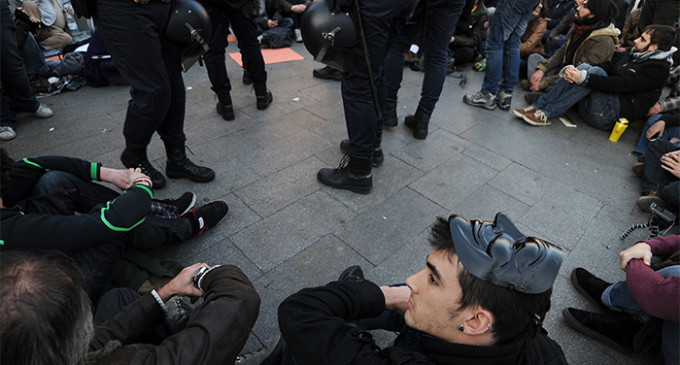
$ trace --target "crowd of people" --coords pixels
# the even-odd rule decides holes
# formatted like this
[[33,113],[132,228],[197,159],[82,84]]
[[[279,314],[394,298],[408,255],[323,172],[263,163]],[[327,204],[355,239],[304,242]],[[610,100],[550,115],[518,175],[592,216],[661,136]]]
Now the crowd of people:
[[[423,269],[401,283],[380,286],[366,278],[359,266],[349,266],[336,281],[292,294],[277,307],[281,336],[254,353],[241,353],[259,313],[260,297],[246,275],[237,266],[197,263],[179,270],[174,277],[145,293],[113,285],[116,268],[126,249],[146,250],[187,241],[216,226],[228,214],[227,202],[215,201],[195,209],[196,195],[189,191],[175,199],[155,200],[154,191],[167,185],[166,177],[206,184],[216,178],[213,169],[195,164],[187,157],[184,127],[186,90],[182,76],[184,47],[165,32],[177,0],[76,0],[76,11],[90,14],[97,29],[89,59],[97,60],[93,86],[104,86],[114,69],[131,88],[123,132],[125,146],[119,158],[126,169],[115,169],[71,156],[11,156],[0,147],[0,358],[7,364],[338,364],[567,364],[563,351],[543,327],[564,254],[561,248],[541,238],[526,235],[502,212],[489,221],[456,215],[435,218],[428,241],[432,248]],[[653,203],[677,213],[680,203],[680,68],[677,61],[679,2],[670,0],[621,1],[609,0],[401,0],[388,2],[379,0],[200,0],[211,21],[210,33],[202,34],[209,47],[203,56],[219,116],[228,121],[237,118],[224,59],[228,33],[234,33],[243,58],[243,82],[253,85],[257,110],[266,110],[274,100],[261,50],[263,33],[275,37],[277,27],[296,41],[315,42],[300,31],[305,13],[337,20],[348,13],[356,26],[357,41],[334,49],[332,42],[311,52],[327,66],[313,71],[315,77],[340,81],[348,138],[339,144],[345,155],[337,168],[321,168],[316,175],[321,184],[362,194],[373,191],[373,169],[383,165],[382,131],[398,125],[398,97],[406,57],[414,48],[422,58],[423,76],[420,98],[414,112],[403,119],[415,139],[427,139],[429,123],[442,92],[447,67],[486,60],[482,90],[463,97],[463,103],[490,111],[511,111],[516,85],[531,91],[525,97],[529,105],[511,112],[531,126],[547,126],[576,107],[579,120],[597,129],[611,130],[620,117],[645,125],[633,152],[639,158],[632,170],[643,179],[638,207],[648,211]],[[574,329],[619,350],[640,353],[668,364],[679,364],[680,235],[641,241],[619,253],[627,281],[609,283],[578,267],[570,274],[574,287],[602,310],[596,313],[565,307],[562,318]],[[6,2],[2,0],[2,115],[0,140],[16,137],[16,110],[46,119],[54,113],[37,100],[28,80],[29,71],[43,76],[58,75],[58,65],[46,62],[31,64],[38,51],[63,48],[73,42],[67,32],[71,3],[57,0],[16,3],[21,24],[36,24],[21,29]],[[146,157],[153,134],[159,134],[168,156],[164,175]],[[368,332],[377,328],[399,333],[392,346],[380,347]]]

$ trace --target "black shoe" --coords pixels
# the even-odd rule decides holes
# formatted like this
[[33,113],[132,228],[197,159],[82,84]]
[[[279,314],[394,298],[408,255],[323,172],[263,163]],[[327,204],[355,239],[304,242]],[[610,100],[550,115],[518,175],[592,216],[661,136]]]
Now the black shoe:
[[637,321],[629,314],[621,312],[598,313],[588,312],[573,308],[565,308],[563,311],[563,316],[566,322],[576,330],[603,343],[624,353],[630,353],[633,349],[633,341],[636,333],[642,327],[641,323]]
[[419,139],[426,139],[428,132],[428,126],[432,111],[429,111],[420,105],[419,105],[414,115],[408,115],[404,121],[406,126],[412,130],[414,138]]
[[571,274],[571,280],[574,287],[582,294],[593,302],[597,306],[604,309],[609,310],[602,302],[601,298],[602,294],[607,287],[612,284],[598,278],[583,268],[575,268]]
[[[382,150],[380,146],[378,146],[378,147],[374,149],[372,159],[372,165],[373,167],[377,167],[381,166],[384,161],[384,155]],[[349,139],[344,139],[346,140],[342,140],[340,144],[340,148],[343,153],[349,153],[350,142]]]
[[243,76],[242,81],[244,85],[249,85],[253,84],[253,81],[251,80],[249,75],[245,68],[243,71]]
[[267,109],[273,100],[273,96],[271,90],[267,89],[266,84],[261,85],[255,85],[254,88],[256,96],[257,110],[263,110]]
[[364,279],[364,275],[362,270],[359,265],[354,265],[345,269],[340,275],[338,279],[338,281],[356,281],[356,282],[365,280]]
[[196,195],[191,192],[185,192],[183,195],[176,199],[169,199],[161,200],[161,202],[171,205],[177,208],[178,214],[179,216],[183,216],[187,213],[194,207],[196,200]]
[[231,121],[235,119],[235,115],[232,101],[229,94],[217,94],[219,100],[216,106],[217,113],[221,116],[224,120]]
[[386,102],[385,113],[383,116],[383,126],[390,128],[398,126],[398,119],[396,111],[397,103],[397,98],[387,98]]
[[313,76],[322,79],[326,79],[330,80],[341,81],[342,79],[342,72],[329,66],[325,66],[325,67],[318,69],[314,69],[313,72]]
[[226,202],[222,201],[214,201],[197,209],[193,209],[187,214],[193,222],[194,226],[194,236],[199,235],[207,229],[214,227],[228,212],[228,206]]
[[341,161],[338,167],[334,169],[330,168],[326,168],[320,169],[317,175],[318,180],[325,185],[339,189],[343,189],[362,194],[369,194],[372,190],[372,175],[371,166],[372,162],[367,158],[363,158],[353,157],[348,154],[346,154]]
[[525,102],[526,101],[529,105],[532,105],[544,94],[542,93],[535,92],[531,92],[524,95]]
[[178,141],[170,142],[164,141],[167,155],[166,173],[169,178],[187,178],[192,181],[201,183],[211,181],[215,178],[215,174],[213,170],[207,167],[195,165],[186,155],[184,141]]
[[144,174],[151,178],[154,189],[161,189],[165,186],[167,182],[164,176],[156,169],[152,165],[148,160],[145,149],[132,149],[126,148],[121,155],[120,160],[126,168],[140,168]]

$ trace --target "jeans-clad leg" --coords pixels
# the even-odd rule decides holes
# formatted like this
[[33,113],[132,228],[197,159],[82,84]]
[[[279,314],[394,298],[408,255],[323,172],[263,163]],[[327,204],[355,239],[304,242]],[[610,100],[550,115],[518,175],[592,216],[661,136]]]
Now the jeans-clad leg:
[[[554,118],[559,117],[590,94],[592,90],[584,86],[569,83],[561,78],[551,89],[549,92],[541,96],[533,105],[536,109],[541,110],[545,113],[548,118]],[[588,73],[606,76],[606,72],[602,68],[585,64],[576,67],[580,70],[588,70]]]

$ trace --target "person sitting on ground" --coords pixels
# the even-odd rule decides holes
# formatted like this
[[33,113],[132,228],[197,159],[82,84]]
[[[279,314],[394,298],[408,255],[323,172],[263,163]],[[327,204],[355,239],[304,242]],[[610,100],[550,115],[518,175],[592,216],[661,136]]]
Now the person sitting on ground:
[[[42,49],[47,50],[61,50],[65,47],[73,43],[73,39],[70,34],[66,32],[67,26],[65,11],[63,7],[64,0],[39,0],[31,1],[27,0],[22,2],[17,1],[17,8],[28,14],[33,21],[39,20],[40,24],[35,33],[35,37]],[[72,17],[76,14],[70,14]]]
[[[563,255],[560,249],[540,239],[523,235],[504,214],[498,213],[494,222],[471,220],[453,214],[449,219],[438,218],[431,230],[430,244],[435,248],[426,258],[426,268],[408,278],[405,286],[379,286],[365,279],[359,267],[350,268],[343,273],[340,280],[321,287],[304,289],[284,300],[278,308],[278,317],[285,350],[273,353],[263,364],[275,364],[277,359],[292,356],[297,364],[447,364],[567,364],[560,346],[547,336],[542,323],[549,308],[553,283],[558,274]],[[368,333],[346,322],[376,317],[384,323],[384,328],[393,328],[400,333],[393,346],[380,349]]]
[[[239,268],[229,265],[210,267],[203,262],[184,268],[172,281],[132,302],[133,296],[110,295],[109,300],[98,307],[95,317],[110,316],[102,325],[94,327],[91,303],[80,285],[77,266],[60,252],[31,252],[16,250],[0,254],[0,280],[2,281],[0,311],[1,340],[3,344],[0,360],[3,364],[131,364],[135,365],[212,364],[233,363],[248,337],[259,311],[260,299],[251,282]],[[168,316],[168,301],[175,296],[203,297],[203,305],[180,331],[165,338],[159,343],[149,342],[155,327],[160,326]]]
[[658,101],[649,109],[647,122],[640,136],[638,143],[633,151],[634,154],[645,155],[650,140],[660,138],[671,141],[680,137],[680,66],[675,66],[670,72],[666,83],[671,86],[671,91],[665,98]]
[[546,9],[546,14],[548,21],[546,25],[546,32],[543,34],[546,35],[561,22],[563,18],[568,17],[572,15],[572,10],[575,5],[575,0],[546,0],[544,6]]
[[515,109],[514,114],[529,124],[535,126],[546,126],[552,124],[551,119],[563,116],[573,106],[579,104],[579,115],[588,124],[600,130],[610,130],[619,118],[623,117],[631,121],[642,119],[652,105],[659,99],[672,62],[671,57],[676,48],[671,46],[676,32],[673,27],[660,25],[650,25],[635,42],[635,46],[631,53],[620,59],[617,63],[609,62],[600,66],[594,66],[584,63],[575,68],[573,65],[565,66],[560,73],[561,78],[547,93],[543,95],[530,106],[523,109]]
[[312,2],[312,0],[278,0],[281,8],[282,14],[285,17],[289,17],[293,20],[293,24],[292,29],[294,30],[295,38],[296,42],[302,42],[302,37],[300,27],[302,15],[307,8]]
[[[0,149],[1,174],[0,187],[0,250],[25,249],[54,249],[66,252],[77,261],[85,277],[86,289],[95,302],[107,288],[119,256],[126,247],[145,249],[176,242],[183,242],[216,225],[227,214],[228,206],[224,201],[216,201],[197,209],[192,209],[196,196],[192,193],[185,193],[181,198],[174,200],[153,200],[152,184],[150,178],[137,169],[118,170],[104,167],[99,163],[91,163],[80,159],[61,156],[48,156],[12,161],[4,149]],[[113,184],[125,192],[121,194],[93,181],[105,181]]]
[[[456,65],[472,62],[480,56],[480,48],[483,41],[486,37],[490,19],[488,11],[483,1],[479,0],[468,0],[459,20],[457,24],[456,29],[449,45],[449,50],[453,51],[454,55],[454,62]],[[474,2],[467,13],[465,11],[470,1]]]
[[634,40],[640,36],[637,30],[637,26],[641,13],[641,9],[633,9],[630,13],[626,20],[623,28],[621,32],[620,39],[615,48],[615,52],[620,53],[626,53],[630,51],[634,44]]
[[96,30],[92,33],[85,57],[85,62],[84,75],[89,85],[96,88],[110,85],[109,84],[109,78],[119,75],[121,74],[116,67],[111,55],[109,51],[107,50],[103,40],[98,30]]
[[642,173],[642,195],[637,201],[637,205],[644,211],[650,211],[651,204],[655,203],[665,208],[670,209],[677,213],[680,206],[680,142],[673,143],[662,139],[658,139],[650,143],[644,162],[641,167]]
[[578,66],[584,63],[596,65],[609,61],[614,53],[614,47],[618,40],[619,31],[611,22],[617,11],[615,4],[610,0],[589,0],[583,2],[576,8],[577,16],[574,22],[574,26],[566,42],[548,60],[541,53],[534,53],[528,57],[527,68],[530,90],[534,92],[543,90],[552,85],[559,79],[557,72],[566,65]]
[[282,17],[279,0],[262,0],[260,6],[261,12],[259,17],[255,18],[258,34],[261,34],[269,29],[278,28],[289,30],[293,24],[293,19],[289,17]]
[[539,54],[543,54],[544,50],[542,39],[545,33],[548,20],[547,15],[547,11],[543,4],[542,0],[532,13],[528,24],[527,29],[521,38],[520,49],[520,77],[526,77],[526,63],[529,56],[536,53]]
[[[650,352],[652,356],[662,355],[666,365],[678,364],[680,347],[678,347],[680,332],[680,265],[677,254],[680,250],[680,236],[658,237],[639,242],[620,253],[620,268],[626,272],[626,281],[611,283],[604,281],[582,268],[573,269],[571,277],[572,283],[578,291],[604,311],[600,314],[572,308],[564,308],[563,313],[566,322],[580,332],[621,351],[627,353],[633,350],[637,352]],[[661,354],[655,354],[655,348],[647,349],[640,336],[651,331],[652,337],[661,336]],[[657,265],[651,265],[652,255],[669,259]],[[654,328],[662,322],[661,326]]]

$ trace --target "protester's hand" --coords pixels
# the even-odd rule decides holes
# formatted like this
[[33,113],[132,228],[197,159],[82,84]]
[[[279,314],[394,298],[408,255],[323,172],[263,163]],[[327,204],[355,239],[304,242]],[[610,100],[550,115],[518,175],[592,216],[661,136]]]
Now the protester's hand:
[[164,302],[168,300],[175,295],[184,296],[201,297],[204,293],[196,287],[193,282],[193,275],[202,267],[211,268],[205,263],[197,263],[183,269],[177,276],[157,290],[158,294]]
[[[149,0],[134,0],[134,2],[141,5],[145,5],[149,3],[151,1]],[[169,1],[163,0],[161,1],[166,2],[167,2]]]
[[627,52],[629,50],[625,47],[622,46],[618,44],[614,47],[615,52],[619,53],[623,52]]
[[131,168],[127,170],[128,172],[128,178],[130,182],[130,186],[140,184],[138,185],[143,185],[152,188],[152,182],[150,177],[143,173],[140,168]]
[[357,1],[355,0],[328,0],[329,9],[333,12],[335,13],[342,12],[348,12],[352,10],[354,6],[354,1]]
[[451,36],[450,42],[449,43],[451,44],[455,42],[455,36]]
[[657,139],[663,136],[663,134],[665,127],[665,121],[661,120],[659,120],[651,126],[650,127],[646,133],[646,139],[649,140],[656,135]]
[[402,314],[407,309],[407,305],[411,292],[410,288],[405,285],[400,286],[381,286],[380,288],[384,294],[385,300],[385,309],[393,311]]
[[269,19],[268,22],[268,26],[270,29],[274,28],[278,26],[278,22],[275,20]]
[[576,83],[581,77],[581,71],[574,67],[567,67],[564,71],[564,77],[563,77],[567,82],[572,83]]
[[655,115],[661,112],[662,111],[662,107],[660,102],[656,102],[649,110],[647,114],[647,116],[650,116]]
[[540,70],[536,70],[531,76],[530,80],[531,86],[531,91],[535,92],[539,91],[539,85],[544,75],[544,71]]
[[64,11],[72,16],[76,16],[73,11],[73,8],[71,7],[70,7],[63,8]]
[[670,152],[663,155],[660,160],[662,164],[662,168],[679,178],[680,178],[680,150]]
[[[140,180],[139,183],[149,187],[152,185],[151,180],[148,176],[142,173],[140,168],[132,169],[134,168],[126,169],[116,169],[101,167],[100,172],[100,177],[102,181],[105,181],[113,184],[122,190],[125,190],[129,188],[134,184],[135,180]],[[147,181],[140,181],[145,180]]]
[[299,14],[305,11],[307,6],[303,4],[299,4],[291,6],[291,11]]
[[625,271],[629,262],[634,259],[642,259],[644,264],[648,266],[650,265],[652,256],[651,248],[648,243],[642,242],[638,242],[633,246],[619,253],[620,259],[620,265],[621,269]]

